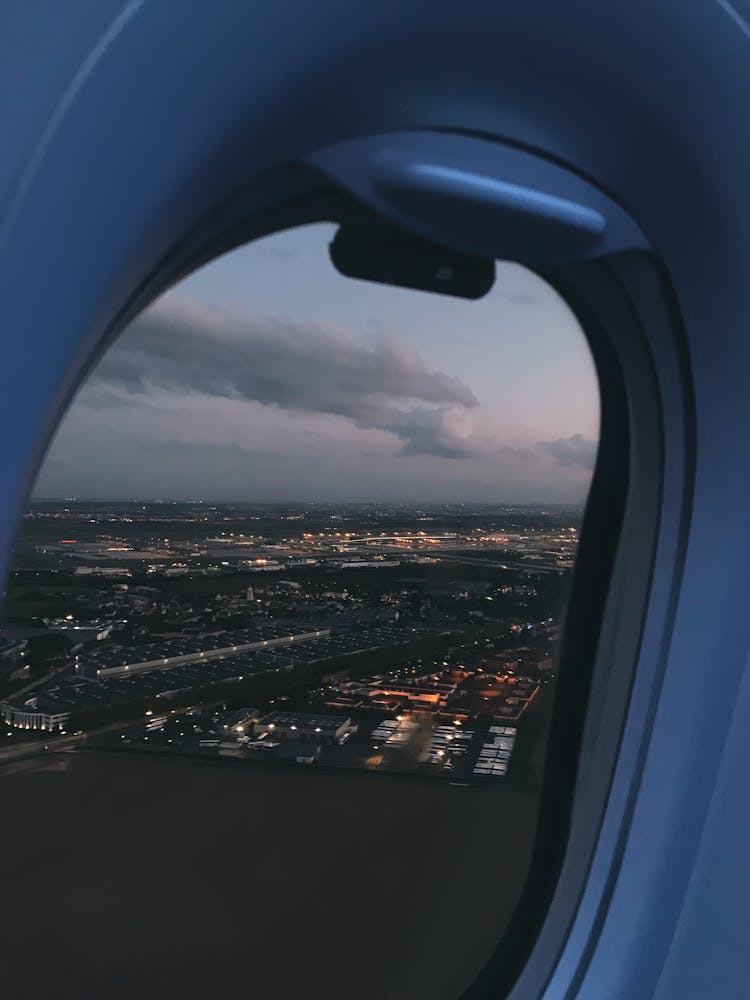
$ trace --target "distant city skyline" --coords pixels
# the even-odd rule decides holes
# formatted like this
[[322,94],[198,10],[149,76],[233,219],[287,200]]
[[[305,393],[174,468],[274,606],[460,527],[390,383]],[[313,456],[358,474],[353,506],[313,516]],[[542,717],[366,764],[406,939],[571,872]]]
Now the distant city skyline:
[[314,508],[330,506],[334,508],[353,507],[374,507],[379,508],[404,507],[410,510],[425,508],[452,508],[460,507],[506,511],[518,510],[539,511],[583,511],[585,498],[580,501],[548,501],[544,503],[537,501],[510,503],[483,501],[387,501],[352,500],[345,498],[338,500],[313,500],[302,497],[294,500],[274,500],[266,501],[213,499],[139,496],[141,497],[54,496],[35,495],[29,503],[32,508],[47,504],[58,505],[65,503],[77,504],[85,507],[91,505],[141,504],[150,506],[161,505],[194,506],[203,505],[210,508],[237,507],[307,507]]
[[493,292],[476,303],[345,279],[336,273],[326,257],[333,226],[316,225],[273,236],[228,254],[198,271],[162,297],[133,322],[92,373],[63,420],[35,485],[34,498],[205,500],[209,502],[425,502],[521,504],[582,503],[588,488],[598,435],[598,387],[591,357],[580,327],[565,303],[542,279],[518,265],[501,263]]

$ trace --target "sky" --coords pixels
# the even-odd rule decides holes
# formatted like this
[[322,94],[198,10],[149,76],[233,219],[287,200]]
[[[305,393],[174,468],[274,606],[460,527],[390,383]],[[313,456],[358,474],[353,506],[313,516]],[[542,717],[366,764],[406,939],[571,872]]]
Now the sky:
[[469,301],[344,278],[330,264],[327,248],[335,230],[331,224],[315,224],[265,238],[215,260],[167,292],[136,319],[101,360],[69,408],[50,447],[33,492],[36,497],[294,501],[577,503],[585,500],[598,439],[599,396],[591,355],[579,325],[563,300],[539,276],[515,263],[498,263],[496,286],[481,300]]

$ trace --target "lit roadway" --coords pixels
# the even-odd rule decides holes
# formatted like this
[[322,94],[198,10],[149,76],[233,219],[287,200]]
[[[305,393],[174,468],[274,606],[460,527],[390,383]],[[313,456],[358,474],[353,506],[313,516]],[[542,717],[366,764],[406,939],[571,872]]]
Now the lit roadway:
[[13,745],[0,746],[0,764],[38,755],[46,750],[55,751],[70,749],[84,743],[88,736],[122,729],[134,723],[121,722],[113,723],[84,732],[63,735],[49,733],[46,739],[31,741],[19,741]]
[[[15,745],[0,745],[0,764],[38,755],[48,750],[50,752],[71,749],[84,743],[88,737],[129,728],[144,721],[144,715],[136,718],[121,720],[83,731],[63,735],[49,731],[46,739],[42,738],[34,741],[18,741]],[[185,714],[197,709],[206,709],[223,703],[223,698],[169,710],[164,715]]]
[[429,557],[434,559],[503,569],[521,570],[528,572],[555,572],[562,573],[567,568],[556,563],[545,562],[541,561],[523,562],[508,560],[502,562],[475,557],[454,555],[452,554],[431,552]]
[[502,562],[491,559],[483,559],[478,556],[465,556],[455,555],[450,552],[437,552],[433,549],[406,549],[388,545],[384,545],[380,551],[389,555],[412,556],[426,556],[431,559],[441,559],[447,562],[466,563],[471,566],[487,566],[493,569],[509,569],[522,570],[527,573],[563,573],[567,567],[561,566],[557,563],[537,561],[529,562],[521,562],[511,559],[506,559]]
[[[453,545],[460,550],[465,549],[469,541],[462,539],[447,544],[445,537],[434,536],[405,538],[401,536],[385,536],[364,540],[371,544],[354,544],[361,540],[347,539],[348,555],[371,556],[373,549],[372,543],[378,543],[380,547],[380,554],[390,556],[426,556],[433,559],[505,569],[533,572],[563,572],[567,567],[553,562],[539,561],[524,562],[516,560],[490,560],[470,556],[454,554],[449,550]],[[433,542],[445,542],[439,552],[434,547]]]

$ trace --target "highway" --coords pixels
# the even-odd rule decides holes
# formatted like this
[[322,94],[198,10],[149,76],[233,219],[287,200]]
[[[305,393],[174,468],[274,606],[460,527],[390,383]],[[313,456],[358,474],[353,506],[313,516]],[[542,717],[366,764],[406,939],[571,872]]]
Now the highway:
[[563,573],[566,568],[554,563],[540,561],[524,562],[511,560],[499,561],[483,559],[478,557],[462,556],[445,553],[430,552],[430,558],[438,560],[509,570],[518,570],[531,573]]

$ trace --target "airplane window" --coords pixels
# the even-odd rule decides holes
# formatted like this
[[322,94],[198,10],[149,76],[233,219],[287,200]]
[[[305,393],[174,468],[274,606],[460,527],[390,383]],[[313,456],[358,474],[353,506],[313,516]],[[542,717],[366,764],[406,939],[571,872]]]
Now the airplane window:
[[574,314],[548,283],[521,265],[499,262],[493,290],[473,301],[343,277],[330,263],[331,224],[315,224],[260,239],[205,266],[152,304],[101,358],[63,419],[40,473],[19,534],[0,630],[0,757],[6,845],[4,947],[13,960],[3,970],[4,996],[206,997],[232,990],[258,997],[444,998],[454,1000],[470,985],[509,925],[532,861],[549,720],[554,712],[559,644],[598,438],[599,391],[589,348]]

